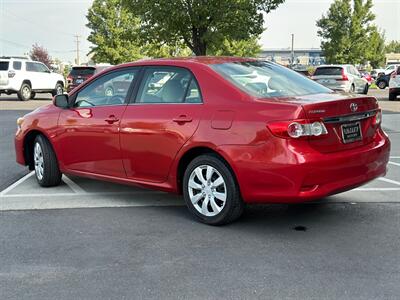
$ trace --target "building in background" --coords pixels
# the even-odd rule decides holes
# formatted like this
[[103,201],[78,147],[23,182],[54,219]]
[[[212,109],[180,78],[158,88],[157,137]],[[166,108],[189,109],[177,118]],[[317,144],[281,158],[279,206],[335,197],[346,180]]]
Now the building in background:
[[325,58],[321,49],[317,48],[308,48],[294,49],[294,61],[292,64],[292,50],[289,48],[284,48],[280,49],[274,48],[276,49],[263,49],[259,55],[262,58],[281,64],[286,66],[291,65],[309,65],[313,66],[320,65],[325,63]]

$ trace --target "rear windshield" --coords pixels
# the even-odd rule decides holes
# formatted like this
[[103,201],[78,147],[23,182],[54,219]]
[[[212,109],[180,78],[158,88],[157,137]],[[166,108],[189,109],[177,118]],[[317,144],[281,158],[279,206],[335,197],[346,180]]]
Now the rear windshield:
[[342,70],[344,70],[340,67],[320,67],[315,70],[314,76],[324,75],[341,76],[342,74]]
[[7,61],[0,61],[0,71],[7,71],[9,66],[9,62]]
[[266,61],[253,61],[249,62],[236,62],[210,65],[213,69],[236,86],[251,95],[262,98],[271,97],[301,96],[306,95],[332,92],[331,90],[296,72],[282,66]]
[[90,67],[86,68],[81,68],[82,67],[78,68],[72,68],[71,72],[70,73],[71,76],[82,76],[93,75],[95,71],[95,68]]

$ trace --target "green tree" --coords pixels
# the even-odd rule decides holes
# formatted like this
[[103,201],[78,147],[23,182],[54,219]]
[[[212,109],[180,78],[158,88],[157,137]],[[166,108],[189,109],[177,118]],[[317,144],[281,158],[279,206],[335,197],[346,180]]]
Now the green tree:
[[[317,26],[319,27],[318,34],[323,40],[321,46],[328,63],[343,63],[360,64],[369,61],[375,64],[381,60],[383,53],[382,42],[384,42],[383,34],[379,32],[377,28],[373,23],[375,16],[371,10],[373,5],[371,0],[335,0],[330,7],[327,14],[317,21]],[[370,39],[374,42],[373,51],[370,47]]]
[[88,22],[87,26],[91,31],[88,40],[94,45],[89,53],[93,53],[93,62],[102,63],[118,64],[124,62],[133,61],[142,58],[143,54],[140,47],[139,30],[140,21],[132,12],[122,5],[121,0],[95,0],[88,12],[87,17]]
[[385,50],[386,53],[400,53],[400,41],[396,41],[394,40],[392,41],[388,44],[386,45]]
[[232,41],[225,39],[222,44],[217,47],[219,48],[213,49],[211,48],[208,54],[219,56],[231,56],[252,57],[257,56],[261,51],[261,46],[258,42],[259,38],[258,37],[254,37],[249,39],[245,40]]
[[183,43],[196,55],[206,55],[211,53],[224,52],[228,51],[232,47],[227,41],[233,43],[243,40],[251,40],[259,36],[264,30],[263,26],[264,22],[263,14],[269,13],[285,0],[184,0],[180,1],[162,0],[125,0],[125,2],[132,13],[140,17],[141,23],[141,31],[143,39],[149,43],[173,45],[177,43]]

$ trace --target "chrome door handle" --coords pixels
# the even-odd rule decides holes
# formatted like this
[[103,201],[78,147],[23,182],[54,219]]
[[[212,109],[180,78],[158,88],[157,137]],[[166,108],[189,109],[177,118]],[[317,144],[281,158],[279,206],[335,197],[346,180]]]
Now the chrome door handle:
[[113,115],[111,115],[106,119],[105,120],[106,122],[110,124],[112,124],[119,121],[120,120]]

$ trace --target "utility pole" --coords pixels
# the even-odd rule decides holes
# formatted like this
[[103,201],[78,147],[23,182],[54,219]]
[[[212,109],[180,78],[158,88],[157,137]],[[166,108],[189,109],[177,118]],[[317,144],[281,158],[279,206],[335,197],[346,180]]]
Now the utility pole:
[[81,36],[77,35],[73,36],[76,38],[76,64],[79,65],[80,65],[80,61],[79,52],[80,52],[79,48],[80,40],[79,40]]
[[294,51],[294,34],[290,35],[292,36],[291,51],[291,57],[292,59],[291,64],[293,67],[294,63],[295,56]]

